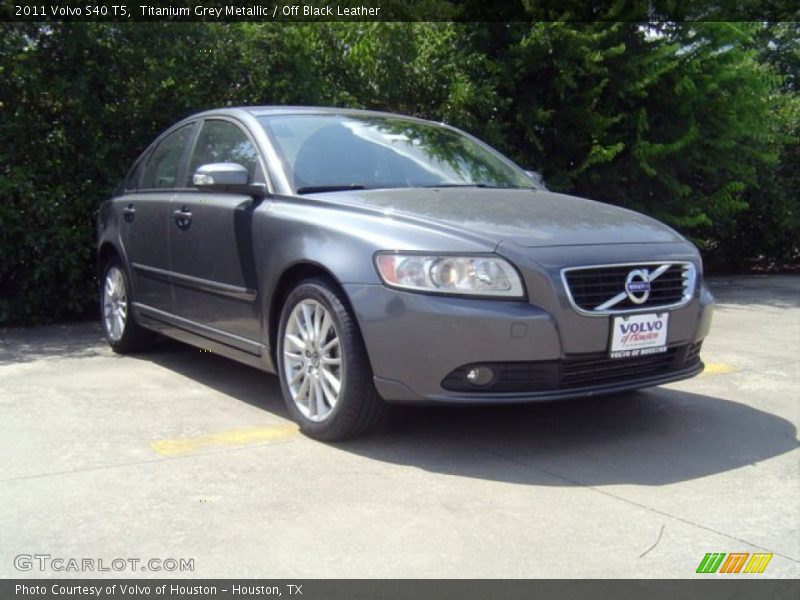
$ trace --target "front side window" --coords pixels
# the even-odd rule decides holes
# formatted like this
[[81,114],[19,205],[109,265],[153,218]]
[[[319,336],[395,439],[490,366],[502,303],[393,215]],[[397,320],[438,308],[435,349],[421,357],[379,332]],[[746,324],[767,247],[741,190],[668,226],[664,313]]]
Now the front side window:
[[147,161],[139,188],[144,189],[167,189],[177,187],[177,180],[184,151],[192,132],[193,124],[189,124],[171,133],[160,142]]
[[282,115],[262,117],[260,122],[281,155],[285,170],[292,177],[296,193],[330,191],[340,188],[357,188],[361,189],[458,186],[513,188],[517,187],[532,188],[533,184],[524,172],[494,151],[455,130],[427,122],[393,117],[337,115]]
[[204,124],[198,138],[191,158],[187,175],[187,186],[192,186],[193,175],[198,167],[212,163],[237,163],[247,168],[251,182],[255,179],[258,163],[258,152],[246,134],[237,126],[227,121],[219,120],[207,120]]

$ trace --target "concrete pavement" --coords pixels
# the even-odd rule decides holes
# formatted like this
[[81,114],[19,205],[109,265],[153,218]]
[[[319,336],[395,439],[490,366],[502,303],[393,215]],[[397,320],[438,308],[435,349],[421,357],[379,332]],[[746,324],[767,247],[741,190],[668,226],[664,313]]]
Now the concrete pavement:
[[[131,576],[159,577],[486,577],[691,577],[708,552],[774,553],[764,574],[729,577],[800,577],[800,477],[797,427],[800,416],[800,277],[770,276],[712,280],[719,307],[702,354],[710,369],[696,379],[620,397],[498,408],[403,408],[377,436],[344,444],[326,445],[302,437],[288,420],[275,377],[171,341],[146,354],[123,358],[108,351],[97,323],[0,330],[0,577]],[[17,570],[14,557],[39,553],[55,558],[90,558],[108,565],[115,559],[193,559],[193,570],[158,572],[126,569],[84,573],[45,569]]]

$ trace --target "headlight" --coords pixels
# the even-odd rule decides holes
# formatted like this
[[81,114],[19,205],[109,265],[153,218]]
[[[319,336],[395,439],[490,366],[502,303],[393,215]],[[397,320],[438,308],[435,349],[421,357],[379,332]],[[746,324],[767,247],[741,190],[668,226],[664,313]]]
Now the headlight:
[[446,256],[393,253],[377,253],[375,260],[380,277],[387,286],[424,292],[431,292],[465,295],[514,297],[519,298],[524,296],[523,286],[520,277],[510,263],[501,258],[493,256]]

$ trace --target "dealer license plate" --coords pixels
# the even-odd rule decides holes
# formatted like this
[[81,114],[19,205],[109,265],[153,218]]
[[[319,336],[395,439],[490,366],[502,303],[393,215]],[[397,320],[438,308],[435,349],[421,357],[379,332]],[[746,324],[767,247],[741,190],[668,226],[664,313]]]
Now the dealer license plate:
[[666,352],[669,313],[653,313],[614,317],[612,323],[612,335],[610,353],[610,358],[628,358]]

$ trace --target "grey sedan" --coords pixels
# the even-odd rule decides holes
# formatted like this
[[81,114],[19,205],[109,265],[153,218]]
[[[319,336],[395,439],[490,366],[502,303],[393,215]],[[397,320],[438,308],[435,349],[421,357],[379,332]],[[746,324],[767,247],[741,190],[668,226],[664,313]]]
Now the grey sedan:
[[142,350],[158,332],[278,375],[290,414],[308,435],[328,441],[364,434],[381,422],[391,402],[507,404],[615,393],[688,378],[701,372],[700,346],[709,329],[714,300],[703,282],[701,259],[695,247],[670,228],[646,216],[617,207],[547,191],[537,178],[472,136],[446,125],[384,113],[323,108],[249,107],[209,111],[189,117],[167,130],[138,158],[117,194],[102,204],[98,221],[98,261],[103,325],[110,346],[119,353]]

